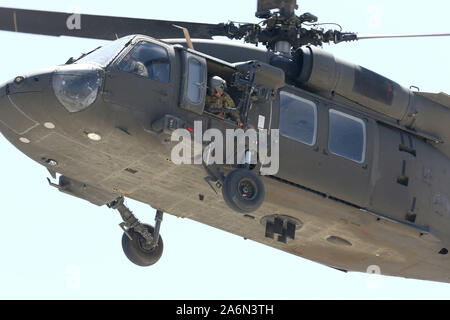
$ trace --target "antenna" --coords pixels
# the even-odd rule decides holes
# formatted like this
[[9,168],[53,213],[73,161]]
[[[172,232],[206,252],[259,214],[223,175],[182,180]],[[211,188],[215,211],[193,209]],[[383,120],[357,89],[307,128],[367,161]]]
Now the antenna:
[[189,30],[187,28],[176,25],[172,25],[175,27],[179,29],[183,30],[183,31],[187,44],[190,49],[195,50],[192,42],[190,37]]

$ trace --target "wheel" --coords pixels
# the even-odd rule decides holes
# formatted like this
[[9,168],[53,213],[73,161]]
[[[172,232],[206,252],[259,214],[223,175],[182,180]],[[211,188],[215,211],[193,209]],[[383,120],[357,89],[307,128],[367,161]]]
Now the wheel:
[[[133,240],[130,240],[126,234],[124,233],[122,237],[122,247],[125,254],[130,261],[139,266],[146,267],[155,264],[159,260],[162,255],[163,249],[163,242],[161,236],[159,236],[158,244],[155,248],[151,249],[145,248],[145,240],[142,235],[138,233],[131,229],[128,232]],[[154,233],[154,229],[151,225],[144,224],[148,231],[153,235]]]
[[245,169],[237,169],[229,173],[227,176],[222,187],[222,194],[225,201],[232,210],[242,213],[250,213],[256,211],[263,203],[265,195],[264,185],[260,177],[252,171]]

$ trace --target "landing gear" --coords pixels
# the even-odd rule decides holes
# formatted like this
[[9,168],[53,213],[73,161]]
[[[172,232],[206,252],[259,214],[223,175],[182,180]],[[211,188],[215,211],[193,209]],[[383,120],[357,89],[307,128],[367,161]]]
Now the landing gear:
[[[156,246],[154,246],[148,241],[139,233],[133,230],[132,230],[127,232],[129,234],[124,233],[122,237],[122,247],[125,254],[130,261],[139,266],[146,267],[155,264],[159,260],[162,255],[163,249],[163,242],[161,237],[157,237],[159,238]],[[149,234],[154,235],[154,229],[151,225],[143,224],[144,228],[146,228],[146,232],[151,233]]]
[[231,209],[241,213],[250,213],[256,211],[262,204],[264,202],[265,194],[264,184],[258,175],[252,171],[247,169],[237,169],[228,174],[223,183],[222,190],[222,194],[225,201]]
[[120,225],[124,232],[122,239],[122,247],[127,258],[136,265],[145,267],[155,264],[161,257],[163,250],[163,241],[159,234],[159,232],[164,212],[157,210],[155,221],[155,227],[140,222],[124,204],[124,198],[121,197],[109,204],[108,207],[119,211],[124,222],[123,221]]

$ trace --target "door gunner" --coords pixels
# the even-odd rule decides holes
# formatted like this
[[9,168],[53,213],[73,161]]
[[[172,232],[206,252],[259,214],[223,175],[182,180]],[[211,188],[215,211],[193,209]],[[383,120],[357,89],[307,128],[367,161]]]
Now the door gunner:
[[234,102],[230,95],[226,91],[226,81],[216,75],[209,80],[208,93],[206,100],[206,106],[209,111],[221,117],[227,118],[232,120],[236,122],[239,126],[243,125],[240,118],[240,114],[236,107]]

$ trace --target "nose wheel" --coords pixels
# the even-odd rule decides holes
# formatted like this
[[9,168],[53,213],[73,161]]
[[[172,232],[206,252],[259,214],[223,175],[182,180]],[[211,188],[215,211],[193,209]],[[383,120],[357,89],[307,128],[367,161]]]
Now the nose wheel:
[[123,196],[108,205],[111,208],[119,211],[123,220],[123,221],[120,225],[124,232],[122,239],[122,247],[125,254],[130,261],[139,266],[146,267],[154,264],[161,258],[163,251],[163,242],[159,232],[163,216],[163,211],[157,210],[155,221],[155,228],[147,224],[141,223],[125,205]]
[[260,177],[252,171],[247,169],[237,169],[228,174],[223,183],[222,192],[223,197],[228,206],[235,211],[242,213],[250,213],[255,211],[264,203],[265,193],[264,185]]

